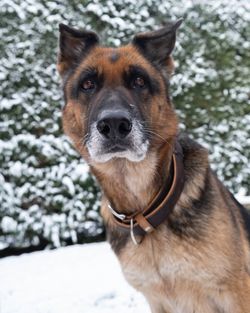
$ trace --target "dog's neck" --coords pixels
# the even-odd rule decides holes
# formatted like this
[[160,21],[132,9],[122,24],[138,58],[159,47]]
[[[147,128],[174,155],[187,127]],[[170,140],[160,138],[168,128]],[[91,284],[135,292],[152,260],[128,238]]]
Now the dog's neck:
[[99,181],[105,196],[109,202],[111,202],[117,212],[127,214],[143,211],[149,204],[154,196],[160,189],[166,180],[172,159],[173,147],[168,145],[161,148],[161,150],[157,152],[150,152],[144,160],[140,162],[131,162],[125,159],[114,159],[104,164],[100,163],[92,167],[92,171]]

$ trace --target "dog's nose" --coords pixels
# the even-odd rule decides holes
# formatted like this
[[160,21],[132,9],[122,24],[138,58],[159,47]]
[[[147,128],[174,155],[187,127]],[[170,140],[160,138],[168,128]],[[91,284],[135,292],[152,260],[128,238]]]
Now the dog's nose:
[[130,118],[126,112],[120,111],[107,111],[102,114],[97,123],[97,128],[100,134],[102,134],[105,138],[110,139],[122,139],[126,137],[131,131],[132,127],[132,123]]

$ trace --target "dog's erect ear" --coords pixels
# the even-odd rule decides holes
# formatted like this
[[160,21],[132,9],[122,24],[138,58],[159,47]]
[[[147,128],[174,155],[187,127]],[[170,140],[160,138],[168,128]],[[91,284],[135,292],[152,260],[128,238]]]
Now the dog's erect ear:
[[59,26],[60,35],[59,40],[59,49],[57,67],[58,71],[60,75],[64,75],[67,70],[79,62],[83,56],[87,53],[88,50],[99,42],[99,38],[98,38],[97,34],[91,31],[79,30],[75,29],[61,23]]
[[176,31],[182,23],[183,19],[180,19],[175,22],[171,22],[167,23],[164,27],[158,30],[150,32],[142,33],[137,34],[134,38],[132,42],[140,51],[144,56],[152,62],[156,64],[161,65],[166,64],[167,59],[171,54],[174,48],[176,39]]

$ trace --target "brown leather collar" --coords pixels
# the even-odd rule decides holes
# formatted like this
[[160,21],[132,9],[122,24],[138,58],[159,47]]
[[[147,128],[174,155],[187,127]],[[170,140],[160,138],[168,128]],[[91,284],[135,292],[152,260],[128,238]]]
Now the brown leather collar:
[[138,235],[142,236],[153,231],[156,228],[165,220],[167,219],[179,199],[184,187],[184,177],[183,154],[182,148],[180,144],[176,141],[172,159],[170,174],[168,180],[161,189],[151,202],[147,208],[140,213],[136,213],[132,215],[128,216],[117,213],[109,204],[109,207],[113,215],[114,220],[118,227],[126,231],[130,231],[132,239],[137,244],[134,235]]

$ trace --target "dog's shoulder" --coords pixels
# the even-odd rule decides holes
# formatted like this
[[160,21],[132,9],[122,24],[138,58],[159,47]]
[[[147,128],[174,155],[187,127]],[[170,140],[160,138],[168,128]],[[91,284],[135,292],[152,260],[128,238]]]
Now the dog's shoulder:
[[242,219],[244,228],[248,237],[249,245],[250,243],[250,213],[233,195],[222,183],[217,177],[215,173],[211,170],[209,166],[208,155],[209,154],[207,149],[201,145],[196,141],[192,139],[185,133],[180,133],[178,139],[181,145],[183,150],[184,160],[184,165],[186,169],[186,173],[190,180],[194,179],[195,175],[200,174],[207,168],[211,174],[216,179],[218,188],[220,189],[222,194],[224,194],[224,198],[227,203],[227,207],[231,210],[232,214],[235,215],[235,206],[239,212]]
[[183,151],[183,158],[186,180],[194,180],[195,178],[202,177],[200,176],[205,177],[207,170],[208,172],[209,166],[209,160],[208,156],[209,154],[207,149],[196,141],[191,138],[188,134],[183,132],[179,134],[177,139],[181,146]]

